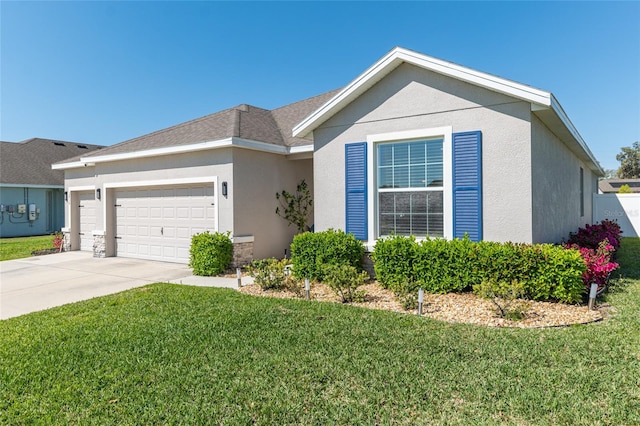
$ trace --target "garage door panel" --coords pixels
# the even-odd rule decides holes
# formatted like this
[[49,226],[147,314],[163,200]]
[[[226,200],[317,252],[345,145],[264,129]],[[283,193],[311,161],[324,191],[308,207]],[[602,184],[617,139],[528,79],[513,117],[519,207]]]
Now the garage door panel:
[[118,235],[117,255],[187,263],[189,259],[189,252],[192,235],[208,230],[214,231],[218,228],[215,222],[214,185],[189,187],[139,189],[116,192],[116,205],[122,206],[116,208],[116,227]]
[[96,228],[96,216],[95,197],[93,191],[86,191],[78,194],[79,234],[80,251],[93,251],[93,232]]

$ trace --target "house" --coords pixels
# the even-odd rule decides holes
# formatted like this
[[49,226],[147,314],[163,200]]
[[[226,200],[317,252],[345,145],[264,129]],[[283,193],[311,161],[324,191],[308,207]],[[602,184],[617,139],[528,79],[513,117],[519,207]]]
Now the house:
[[599,181],[599,192],[603,194],[615,193],[619,193],[620,189],[623,185],[628,185],[632,193],[640,193],[640,179],[603,179]]
[[293,137],[291,133],[293,126],[337,93],[331,92],[273,110],[268,110],[249,105],[241,105],[111,146],[97,152],[56,164],[53,169],[65,171],[65,189],[67,193],[65,239],[66,249],[93,251],[95,257],[118,256],[187,263],[192,235],[205,231],[230,233],[234,244],[234,264],[244,264],[253,258],[284,257],[296,230],[274,212],[277,206],[276,194],[284,189],[292,193],[303,178],[313,191],[313,146],[310,141]]
[[0,237],[16,237],[49,234],[60,230],[64,223],[64,172],[59,170],[52,170],[52,163],[76,156],[80,153],[88,153],[101,148],[101,146],[38,138],[34,138],[17,143],[11,142],[0,142]]
[[510,241],[528,243],[556,242],[592,220],[592,194],[597,192],[597,181],[603,170],[555,97],[551,93],[401,48],[395,48],[356,78],[321,107],[294,127],[294,137],[314,137],[314,175],[315,229],[341,228],[352,233],[372,248],[377,238],[392,234],[453,238],[468,235],[474,240]]
[[93,251],[95,256],[128,256],[187,263],[191,235],[207,230],[231,233],[234,243],[234,262],[239,265],[251,258],[283,257],[296,230],[274,213],[277,203],[274,195],[281,190],[293,191],[302,178],[309,182],[314,198],[314,229],[337,228],[353,233],[371,249],[377,239],[391,233],[450,238],[468,235],[473,239],[522,242],[556,242],[592,219],[592,198],[603,170],[553,95],[547,92],[397,47],[342,89],[269,111],[245,104],[109,147],[53,166],[65,172],[65,190],[68,194],[65,235],[67,248]]

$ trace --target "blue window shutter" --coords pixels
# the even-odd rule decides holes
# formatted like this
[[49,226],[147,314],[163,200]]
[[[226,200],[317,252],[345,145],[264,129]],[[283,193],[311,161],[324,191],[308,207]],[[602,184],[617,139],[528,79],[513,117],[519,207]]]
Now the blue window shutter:
[[480,131],[453,133],[453,234],[454,238],[462,238],[466,232],[472,241],[480,241],[483,237],[482,232],[483,228],[482,219],[482,135]]
[[367,182],[367,146],[366,142],[345,144],[345,177],[346,233],[352,233],[359,240],[365,241],[368,240]]

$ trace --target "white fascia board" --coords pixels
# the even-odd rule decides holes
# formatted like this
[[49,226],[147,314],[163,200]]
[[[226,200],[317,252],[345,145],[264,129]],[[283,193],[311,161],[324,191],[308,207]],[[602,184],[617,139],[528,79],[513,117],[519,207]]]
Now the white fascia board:
[[55,185],[33,184],[16,184],[0,183],[0,187],[11,188],[23,188],[46,189],[64,189],[64,185]]
[[54,170],[65,170],[69,169],[85,167],[86,163],[80,160],[72,162],[66,163],[52,164],[51,168]]
[[314,152],[314,148],[313,143],[309,145],[297,146],[289,147],[289,154],[296,154]]
[[[298,150],[304,147],[288,147],[252,140],[233,137],[218,140],[186,145],[172,146],[154,149],[124,153],[86,157],[81,158],[80,161],[54,165],[53,169],[67,169],[84,167],[88,165],[93,165],[100,163],[152,157],[193,152],[223,148],[235,147],[279,154],[286,155],[297,152],[307,152]],[[313,150],[313,146],[309,144],[310,149]]]
[[198,151],[212,149],[228,147],[232,146],[232,137],[219,140],[211,141],[194,144],[174,146],[131,152],[107,155],[87,157],[83,157],[80,161],[87,162],[99,163],[116,161],[151,157]]
[[551,106],[552,110],[556,113],[562,122],[578,143],[587,155],[595,167],[597,172],[604,176],[605,172],[584,140],[569,118],[560,104],[554,96],[550,93],[551,102]]
[[305,137],[309,134],[319,125],[335,114],[343,107],[404,62],[463,81],[518,98],[534,104],[549,107],[551,103],[551,93],[542,90],[458,65],[405,49],[397,47],[381,59],[354,80],[335,96],[293,128],[293,137]]
[[247,149],[260,151],[281,154],[288,154],[288,150],[287,147],[280,145],[276,145],[258,141],[243,139],[234,137],[232,140],[232,146],[239,147]]

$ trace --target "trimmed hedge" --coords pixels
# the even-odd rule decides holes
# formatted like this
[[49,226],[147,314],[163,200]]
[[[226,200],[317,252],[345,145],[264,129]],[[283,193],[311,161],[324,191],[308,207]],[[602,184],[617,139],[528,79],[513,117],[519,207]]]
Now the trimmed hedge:
[[308,278],[323,281],[325,265],[347,265],[355,267],[358,271],[362,270],[361,261],[365,251],[363,244],[355,238],[354,234],[347,234],[340,230],[331,229],[321,232],[306,232],[295,236],[291,245],[291,258],[293,265],[293,275],[298,279]]
[[394,236],[378,241],[372,256],[377,279],[384,286],[399,294],[416,291],[420,287],[431,293],[445,293],[471,290],[473,286],[486,281],[506,282],[519,281],[524,284],[526,297],[535,300],[555,300],[572,303],[581,301],[585,292],[581,277],[586,267],[578,250],[568,250],[563,247],[546,244],[527,244],[499,243],[483,241],[475,243],[466,238],[450,240],[438,239],[429,239],[417,242],[411,237]]
[[224,234],[218,232],[214,233],[206,232],[198,234],[192,236],[190,251],[190,260],[189,265],[193,270],[193,274],[199,276],[210,276],[222,274],[230,263],[233,255],[233,245],[228,232]]

